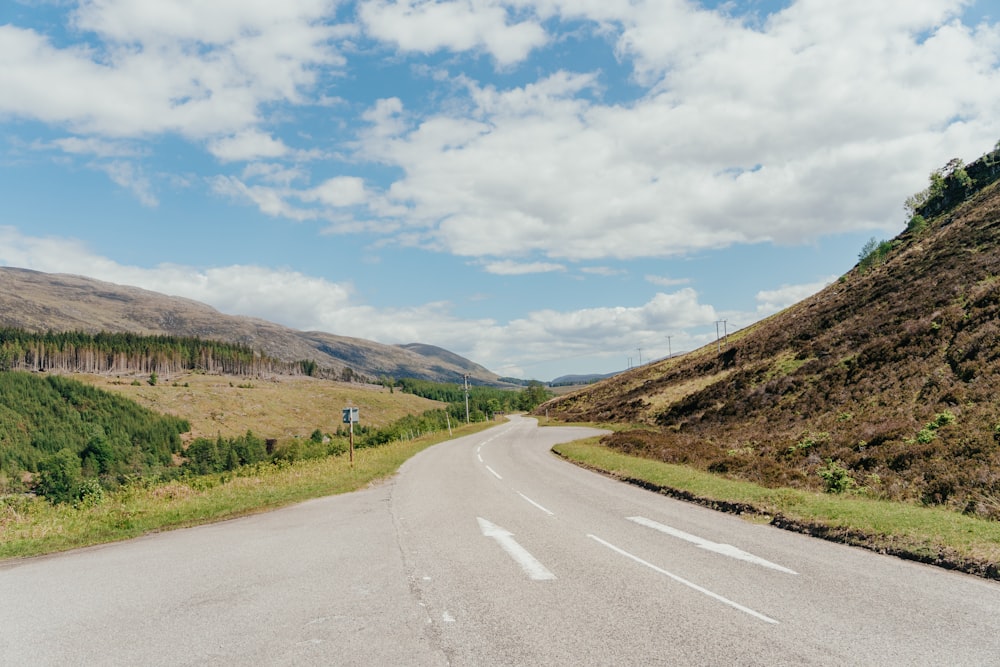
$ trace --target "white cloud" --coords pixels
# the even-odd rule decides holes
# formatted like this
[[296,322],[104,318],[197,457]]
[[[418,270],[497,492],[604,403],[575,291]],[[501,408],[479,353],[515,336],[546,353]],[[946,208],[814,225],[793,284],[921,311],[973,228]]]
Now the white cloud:
[[479,50],[487,51],[500,66],[507,66],[524,60],[530,52],[546,43],[547,35],[537,20],[511,22],[509,13],[503,3],[489,0],[456,0],[443,2],[430,0],[397,0],[393,2],[382,0],[372,0],[359,4],[358,14],[369,35],[383,41],[395,44],[400,50],[430,53],[443,49],[456,52]]
[[105,172],[114,183],[130,191],[144,206],[151,207],[157,206],[159,202],[153,191],[151,182],[145,175],[140,167],[131,162],[119,161],[114,161],[106,163],[95,163],[93,167]]
[[622,269],[615,269],[611,267],[603,266],[595,266],[593,267],[581,267],[580,271],[583,273],[608,277],[625,274],[627,272]]
[[830,276],[817,282],[795,285],[784,285],[774,290],[763,290],[756,293],[757,309],[757,319],[780,311],[815,294],[835,281],[838,276]]
[[374,127],[362,136],[360,156],[398,167],[403,173],[386,192],[390,200],[406,208],[405,223],[431,231],[422,235],[424,245],[465,256],[516,257],[538,252],[552,259],[663,257],[739,243],[803,243],[825,235],[870,228],[899,228],[901,201],[924,184],[929,165],[942,164],[952,155],[976,155],[1000,136],[1000,29],[986,26],[971,30],[951,21],[961,2],[928,1],[912,12],[899,3],[893,13],[871,3],[799,1],[758,27],[690,3],[645,2],[618,8],[621,27],[619,47],[651,91],[630,104],[601,104],[592,97],[600,82],[595,74],[556,73],[531,84],[503,90],[468,82],[470,110],[459,104],[420,119],[397,99],[381,102],[369,116]]
[[92,0],[81,3],[72,16],[75,29],[100,38],[89,46],[57,46],[44,34],[11,25],[0,26],[0,113],[66,126],[76,132],[111,137],[135,137],[174,131],[190,138],[234,134],[258,124],[260,106],[269,102],[298,101],[316,79],[316,67],[339,67],[345,61],[329,47],[332,40],[346,36],[350,30],[325,23],[335,4],[326,0],[293,0],[282,2],[221,0],[217,2],[136,0]]
[[244,130],[234,135],[217,139],[209,143],[209,151],[216,157],[224,162],[237,161],[248,161],[260,158],[279,158],[289,154],[290,150],[280,139],[276,139],[266,133],[255,130]]
[[647,282],[662,287],[671,287],[690,283],[690,279],[678,279],[665,276],[646,275],[644,278]]
[[[349,173],[297,191],[291,184],[310,180],[300,166],[214,177],[215,190],[252,202],[268,215],[331,221],[329,231],[399,232],[398,242],[473,257],[514,258],[541,254],[552,260],[665,257],[740,243],[801,243],[825,234],[900,225],[900,201],[922,185],[929,166],[982,150],[1000,134],[1000,27],[983,24],[973,30],[955,21],[965,3],[959,0],[892,1],[893,11],[858,0],[833,3],[799,0],[762,22],[685,2],[570,2],[566,0],[373,0],[357,4],[357,15],[369,36],[410,52],[485,50],[504,66],[518,63],[549,42],[542,22],[580,22],[610,39],[647,92],[629,103],[603,104],[601,72],[550,72],[533,82],[503,89],[458,75],[449,84],[466,92],[426,112],[407,109],[396,96],[379,100],[367,111],[349,162],[366,160],[402,174],[389,184],[366,183]],[[64,151],[110,156],[126,145],[108,139],[174,132],[199,140],[222,162],[316,159],[260,127],[265,104],[332,99],[314,83],[347,63],[331,44],[358,34],[352,26],[331,26],[337,3],[321,0],[287,2],[90,0],[73,12],[74,28],[96,38],[89,46],[57,46],[37,31],[0,25],[0,112],[66,126],[85,135],[57,141]],[[152,191],[133,180],[131,188],[149,204]],[[341,208],[362,211],[350,221]]]
[[305,201],[318,201],[328,206],[338,208],[356,206],[366,203],[369,199],[363,179],[355,177],[340,176],[329,179],[315,188],[299,195]]
[[320,216],[317,211],[293,206],[286,201],[288,190],[265,185],[248,185],[238,178],[230,176],[218,176],[209,180],[214,192],[241,202],[249,202],[257,206],[262,213],[274,217],[281,217],[297,221],[312,220]]
[[521,275],[565,271],[565,266],[559,264],[540,262],[520,263],[509,260],[488,262],[483,265],[485,269],[488,273],[499,275]]
[[293,182],[307,179],[308,174],[301,168],[288,167],[280,163],[252,162],[245,166],[242,172],[242,180],[248,180],[259,179],[265,182],[290,187]]
[[108,141],[93,137],[82,138],[78,137],[67,137],[60,139],[53,140],[47,144],[40,142],[36,145],[41,148],[52,146],[68,154],[81,155],[90,155],[100,158],[110,158],[133,157],[140,155],[142,151],[130,142]]

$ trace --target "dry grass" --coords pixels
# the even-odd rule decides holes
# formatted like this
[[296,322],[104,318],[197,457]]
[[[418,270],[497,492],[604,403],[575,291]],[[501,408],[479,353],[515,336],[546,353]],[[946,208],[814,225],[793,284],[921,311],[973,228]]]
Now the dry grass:
[[711,375],[694,377],[689,380],[667,385],[663,385],[646,395],[646,408],[643,413],[641,421],[650,423],[654,422],[656,417],[663,409],[716,383],[724,381],[731,372],[727,370]]
[[341,422],[342,407],[359,406],[362,424],[384,426],[404,416],[440,407],[441,403],[397,391],[391,393],[381,386],[344,383],[306,377],[280,377],[270,380],[193,373],[159,378],[156,386],[151,386],[141,377],[139,386],[131,383],[138,378],[85,375],[73,375],[75,379],[121,394],[153,410],[187,419],[193,429],[185,438],[243,435],[248,429],[260,437],[282,439],[307,436],[318,428],[324,432],[335,432]]

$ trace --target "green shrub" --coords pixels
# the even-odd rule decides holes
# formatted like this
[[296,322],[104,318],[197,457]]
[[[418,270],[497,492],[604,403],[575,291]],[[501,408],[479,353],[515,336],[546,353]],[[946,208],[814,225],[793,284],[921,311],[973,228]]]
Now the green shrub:
[[35,491],[54,503],[70,502],[77,499],[82,481],[81,460],[70,448],[64,448],[45,458],[39,463]]
[[830,459],[827,459],[826,466],[819,468],[818,473],[824,484],[824,488],[827,493],[834,493],[839,494],[854,489],[857,485],[855,481],[851,476],[849,471],[838,463]]
[[887,259],[889,254],[895,245],[892,241],[886,240],[878,241],[873,237],[863,246],[859,256],[858,268],[862,273],[876,266],[883,264]]
[[919,214],[915,214],[910,220],[907,226],[907,232],[908,232],[916,236],[923,234],[928,228],[928,224],[925,218]]

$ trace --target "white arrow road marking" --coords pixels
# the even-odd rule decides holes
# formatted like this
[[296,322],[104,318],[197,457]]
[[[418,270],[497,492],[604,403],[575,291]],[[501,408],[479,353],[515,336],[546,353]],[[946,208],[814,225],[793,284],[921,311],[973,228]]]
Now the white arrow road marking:
[[778,624],[779,622],[749,608],[739,604],[683,578],[667,571],[613,545],[592,534],[588,534],[588,537],[616,552],[641,564],[682,584],[736,609],[771,624]]
[[744,551],[732,545],[716,543],[708,540],[676,529],[643,517],[635,516],[626,518],[639,524],[692,543],[700,548],[733,558],[797,576],[797,572]]
[[532,580],[551,580],[557,578],[526,550],[514,540],[510,532],[482,518],[476,517],[484,536],[495,539],[507,554],[514,559]]

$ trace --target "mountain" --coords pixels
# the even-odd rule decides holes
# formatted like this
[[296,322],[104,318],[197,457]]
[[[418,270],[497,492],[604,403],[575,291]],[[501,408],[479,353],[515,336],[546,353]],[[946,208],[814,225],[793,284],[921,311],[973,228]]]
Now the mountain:
[[601,380],[613,377],[621,371],[612,373],[602,374],[565,375],[556,378],[547,383],[550,386],[566,386],[591,384]]
[[0,326],[37,331],[127,332],[143,334],[203,338],[243,344],[282,361],[311,360],[338,373],[345,369],[375,379],[385,375],[395,378],[408,377],[441,382],[461,382],[464,375],[470,375],[470,383],[499,385],[498,377],[487,369],[453,353],[430,345],[386,345],[367,340],[319,332],[302,332],[261,319],[223,314],[208,305],[188,299],[68,274],[51,274],[18,268],[0,267]]
[[906,231],[892,240],[867,244],[856,267],[830,286],[791,308],[685,356],[643,366],[548,402],[538,410],[566,420],[633,423],[638,427],[607,436],[605,443],[622,451],[694,467],[767,485],[841,491],[855,487],[870,496],[948,506],[960,511],[1000,519],[1000,281],[1000,146],[966,168],[959,163],[932,175],[931,188],[908,201],[914,214]]

